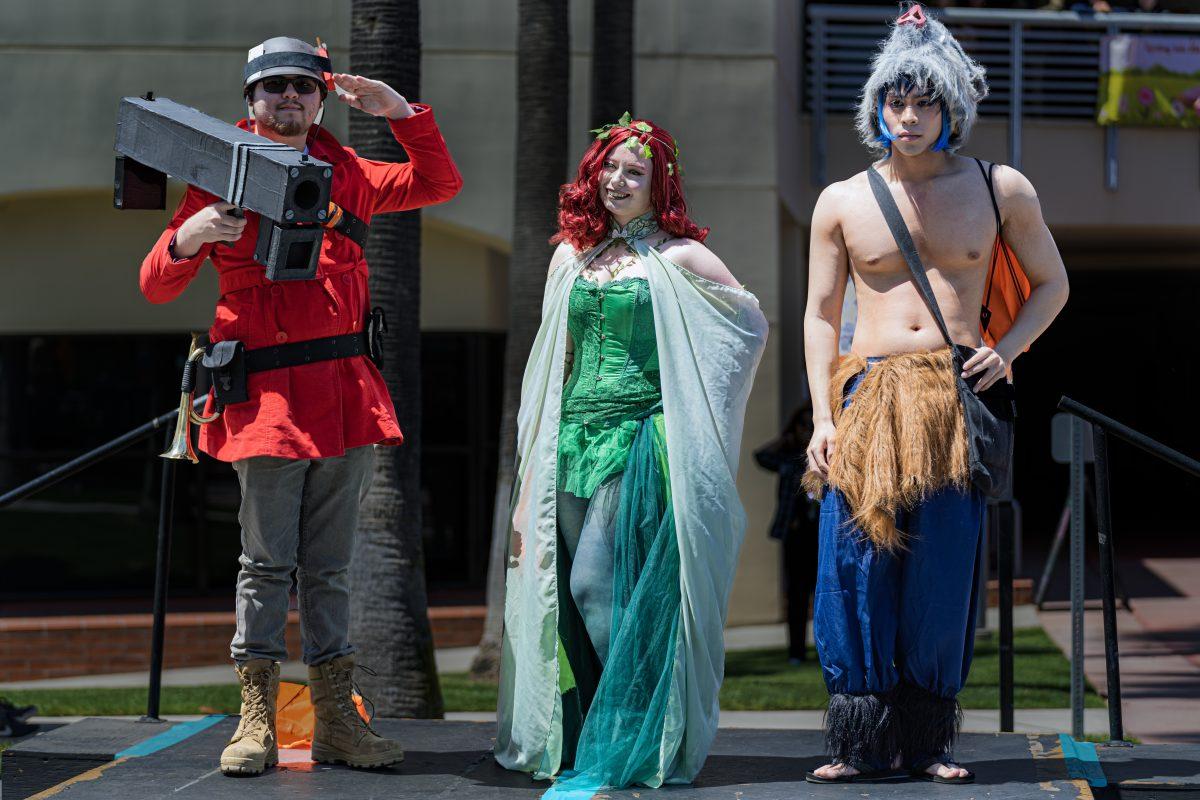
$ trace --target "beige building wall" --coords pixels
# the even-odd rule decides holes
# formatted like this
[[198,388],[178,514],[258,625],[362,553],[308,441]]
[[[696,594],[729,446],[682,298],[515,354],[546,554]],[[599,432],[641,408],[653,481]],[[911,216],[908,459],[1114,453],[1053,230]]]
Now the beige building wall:
[[[1088,121],[1026,118],[1023,128],[1023,172],[1036,187],[1050,229],[1085,231],[1109,241],[1153,238],[1160,232],[1175,235],[1200,225],[1200,153],[1193,134],[1185,130],[1142,128],[1121,128],[1118,143],[1119,186],[1116,192],[1107,191],[1104,184],[1104,129]],[[866,168],[870,159],[858,139],[849,115],[829,116],[826,132],[828,151],[827,174],[829,182],[842,180]],[[1007,119],[986,116],[980,119],[963,154],[1001,163],[1010,163],[1007,147]],[[810,121],[806,116],[796,130],[794,144],[803,154],[796,197],[800,218],[808,219],[820,189],[811,184],[807,149],[810,138]]]
[[[0,197],[0,213],[4,221],[3,271],[6,291],[0,294],[0,334],[59,333],[139,333],[205,330],[210,325],[218,293],[215,269],[204,268],[176,301],[153,306],[140,294],[137,275],[142,260],[170,217],[170,212],[120,212],[111,207],[111,188],[100,189],[28,192]],[[422,253],[422,327],[428,330],[503,331],[507,324],[507,255],[485,240],[434,218],[423,224]],[[171,183],[168,205],[172,210],[182,192],[182,185]]]
[[[4,125],[0,127],[0,143],[5,144],[5,169],[0,172],[0,196],[45,191],[111,187],[116,110],[120,96],[142,95],[148,90],[200,109],[219,118],[233,120],[245,115],[240,89],[247,48],[272,35],[295,35],[312,39],[319,34],[330,43],[333,55],[345,65],[349,36],[348,4],[298,0],[252,3],[235,0],[212,0],[202,3],[166,3],[147,0],[113,0],[101,3],[84,0],[5,0],[0,28],[0,67],[10,76]],[[337,136],[345,132],[345,108],[338,107],[327,122]]]
[[[170,212],[120,212],[112,208],[112,189],[94,187],[86,189],[28,192],[0,196],[4,244],[0,265],[7,291],[0,294],[0,334],[31,333],[127,333],[178,332],[185,348],[184,330],[206,330],[211,323],[217,292],[216,271],[205,267],[177,301],[152,306],[139,291],[138,272],[143,257],[162,232]],[[173,208],[182,192],[182,186],[172,185],[167,205]]]

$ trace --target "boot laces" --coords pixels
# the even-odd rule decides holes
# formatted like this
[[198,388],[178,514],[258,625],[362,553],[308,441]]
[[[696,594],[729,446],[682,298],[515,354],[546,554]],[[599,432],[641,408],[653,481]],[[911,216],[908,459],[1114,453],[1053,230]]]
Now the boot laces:
[[243,700],[244,705],[243,722],[257,722],[270,727],[269,698],[272,674],[265,671],[256,675],[247,676],[244,683]]
[[[375,708],[373,703],[366,697],[353,677],[353,670],[356,668],[373,677],[378,674],[372,669],[362,664],[356,664],[351,669],[341,670],[332,670],[330,674],[339,711],[354,724],[363,726],[369,731],[376,733],[370,723],[375,715]],[[364,703],[368,708],[368,719],[364,720],[359,713],[356,705],[353,700],[354,693],[362,698]]]

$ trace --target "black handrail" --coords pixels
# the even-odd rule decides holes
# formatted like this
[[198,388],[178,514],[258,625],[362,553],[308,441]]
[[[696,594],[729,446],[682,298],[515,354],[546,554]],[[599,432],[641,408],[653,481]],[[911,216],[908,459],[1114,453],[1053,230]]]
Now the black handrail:
[[[131,445],[148,438],[156,432],[174,425],[179,411],[177,407],[73,459],[30,481],[0,495],[0,509],[27,498],[52,486],[92,465],[109,457]],[[208,395],[197,398],[194,402],[194,409],[198,411],[202,409]]]
[[[989,504],[987,513],[990,535],[996,543],[997,558],[999,637],[999,670],[1000,692],[999,699],[1000,721],[1000,732],[1014,732],[1014,668],[1013,589],[1015,540],[1013,526],[1012,501]],[[1001,508],[1009,512],[1009,517],[1002,524],[1000,518]]]
[[1111,502],[1108,445],[1108,433],[1116,436],[1169,464],[1193,476],[1200,477],[1200,462],[1181,453],[1135,430],[1063,395],[1057,408],[1092,424],[1094,459],[1095,504],[1101,572],[1109,721],[1111,744],[1125,744],[1121,703],[1118,637],[1115,613],[1114,548],[1112,533]]
[[1101,428],[1175,467],[1196,477],[1200,477],[1200,461],[1185,455],[1135,430],[1063,395],[1059,402],[1058,408]]
[[[157,535],[151,657],[147,704],[147,713],[141,721],[160,722],[159,716],[165,633],[165,618],[174,504],[176,460],[168,459],[163,464]],[[0,496],[0,509],[36,494],[142,440],[161,430],[166,430],[166,445],[170,445],[180,409],[176,407],[66,463]],[[201,410],[208,396],[202,396],[194,399],[193,410]]]

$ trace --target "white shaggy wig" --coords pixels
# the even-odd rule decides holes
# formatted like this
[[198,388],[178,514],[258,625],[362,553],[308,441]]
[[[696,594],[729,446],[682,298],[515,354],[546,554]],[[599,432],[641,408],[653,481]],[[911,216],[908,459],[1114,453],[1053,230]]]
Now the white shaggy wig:
[[883,42],[873,61],[871,74],[863,88],[856,116],[856,126],[864,145],[883,156],[890,152],[890,142],[884,137],[879,124],[880,103],[890,89],[902,94],[914,89],[942,102],[943,112],[949,114],[950,136],[944,149],[953,152],[965,143],[976,120],[978,104],[988,93],[984,68],[966,54],[958,42],[943,24],[929,17],[924,17],[924,21],[903,19],[913,14],[911,10],[892,25],[890,36]]

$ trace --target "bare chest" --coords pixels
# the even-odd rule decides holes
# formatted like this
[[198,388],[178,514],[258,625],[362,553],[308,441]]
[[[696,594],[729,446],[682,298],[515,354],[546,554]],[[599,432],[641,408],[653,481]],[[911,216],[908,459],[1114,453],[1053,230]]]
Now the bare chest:
[[603,285],[609,281],[620,278],[645,277],[645,268],[633,247],[622,240],[616,240],[595,257],[582,271],[581,276],[593,283]]
[[[953,282],[983,275],[986,271],[997,232],[994,212],[985,186],[978,180],[979,186],[974,187],[956,182],[943,187],[909,194],[895,188],[893,194],[925,267],[936,271]],[[902,254],[869,188],[864,184],[864,193],[844,220],[843,235],[851,267],[862,276],[907,276],[909,271]]]

